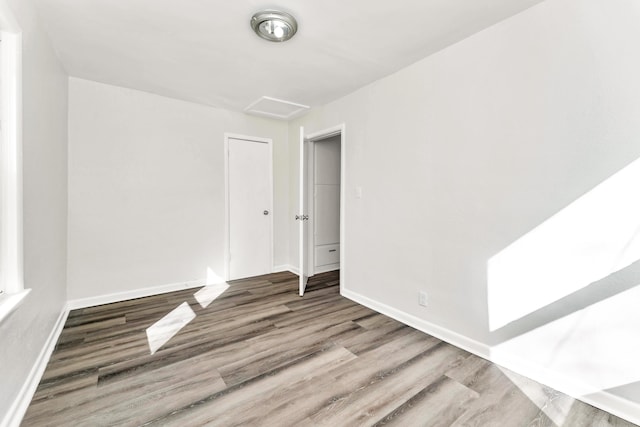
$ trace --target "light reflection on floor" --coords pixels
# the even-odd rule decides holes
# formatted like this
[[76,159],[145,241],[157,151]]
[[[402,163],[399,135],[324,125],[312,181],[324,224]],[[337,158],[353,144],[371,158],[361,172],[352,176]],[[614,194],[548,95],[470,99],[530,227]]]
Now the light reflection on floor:
[[505,368],[498,367],[509,380],[535,405],[558,426],[563,426],[565,421],[571,412],[575,399],[554,390],[523,376],[517,374]]
[[[151,354],[153,355],[185,326],[195,318],[196,314],[187,302],[184,302],[153,325],[146,329],[147,338]],[[206,286],[200,289],[194,294],[194,298],[203,309],[208,307],[211,303],[223,294],[230,286],[216,273],[211,268],[207,268]]]
[[194,294],[195,299],[196,299],[202,308],[206,308],[216,299],[226,291],[230,287],[225,283],[220,284],[207,285]]
[[146,332],[151,354],[153,355],[156,351],[166,343],[174,336],[185,326],[197,316],[186,301],[185,301],[153,325],[146,329]]

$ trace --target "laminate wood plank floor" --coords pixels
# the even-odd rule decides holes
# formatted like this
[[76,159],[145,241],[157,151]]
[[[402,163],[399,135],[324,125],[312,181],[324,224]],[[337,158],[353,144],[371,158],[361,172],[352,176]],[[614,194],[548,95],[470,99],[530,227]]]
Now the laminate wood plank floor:
[[[239,426],[632,426],[628,422],[569,397],[339,296],[339,272],[328,272],[311,278],[304,298],[297,295],[297,275],[281,273],[230,282],[228,289],[192,289],[72,311],[23,421],[22,426]],[[218,297],[201,305],[200,292]]]

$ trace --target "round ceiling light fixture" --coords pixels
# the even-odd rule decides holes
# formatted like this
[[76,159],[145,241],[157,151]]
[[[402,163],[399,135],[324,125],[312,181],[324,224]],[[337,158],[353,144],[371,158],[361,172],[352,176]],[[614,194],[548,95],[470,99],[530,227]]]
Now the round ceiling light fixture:
[[289,40],[297,31],[297,22],[293,16],[285,12],[274,10],[264,10],[254,14],[251,20],[251,26],[257,35],[266,40],[274,42],[283,42]]

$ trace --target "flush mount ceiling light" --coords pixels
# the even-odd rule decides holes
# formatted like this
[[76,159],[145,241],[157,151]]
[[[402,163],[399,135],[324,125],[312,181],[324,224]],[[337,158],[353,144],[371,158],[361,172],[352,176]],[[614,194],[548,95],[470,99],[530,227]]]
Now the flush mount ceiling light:
[[254,14],[251,20],[251,26],[257,35],[266,40],[274,42],[283,42],[290,39],[297,32],[297,23],[294,17],[287,13],[275,10],[264,10]]

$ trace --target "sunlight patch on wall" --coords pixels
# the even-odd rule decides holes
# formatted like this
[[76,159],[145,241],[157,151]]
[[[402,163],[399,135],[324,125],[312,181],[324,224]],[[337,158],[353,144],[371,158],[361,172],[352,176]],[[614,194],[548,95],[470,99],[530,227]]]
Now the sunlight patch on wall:
[[184,302],[175,309],[170,312],[157,322],[145,330],[146,331],[149,347],[152,355],[175,335],[185,326],[197,316],[186,301]]
[[640,259],[640,198],[638,192],[640,181],[640,159],[631,164],[608,179],[493,257],[488,261],[488,302],[490,331],[493,331],[539,309],[621,269]]
[[214,270],[209,267],[207,267],[206,278],[206,285],[214,285],[221,284],[225,283],[224,279],[219,276]]
[[491,351],[491,357],[496,363],[513,366],[514,362],[520,365],[524,363],[537,370],[536,379],[545,378],[550,385],[560,382],[566,391],[576,396],[582,396],[640,381],[640,340],[634,339],[640,330],[640,286],[637,286],[526,333],[493,347]]

